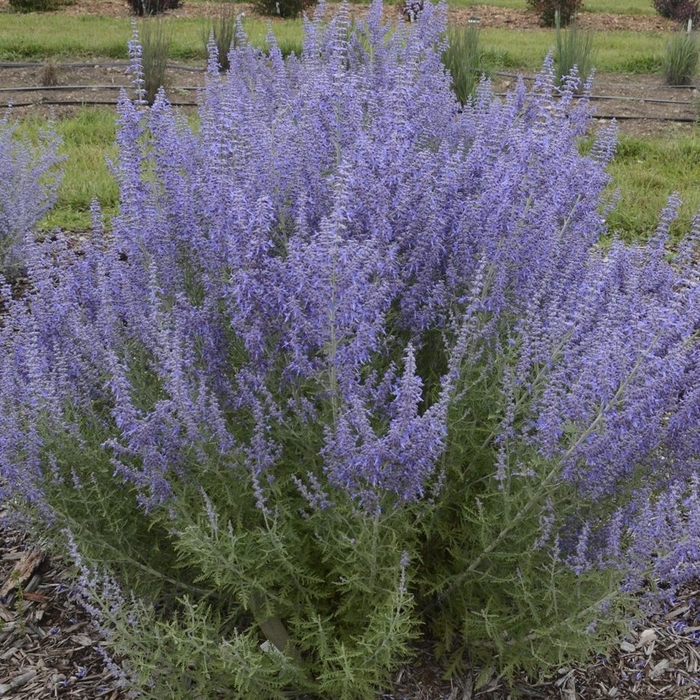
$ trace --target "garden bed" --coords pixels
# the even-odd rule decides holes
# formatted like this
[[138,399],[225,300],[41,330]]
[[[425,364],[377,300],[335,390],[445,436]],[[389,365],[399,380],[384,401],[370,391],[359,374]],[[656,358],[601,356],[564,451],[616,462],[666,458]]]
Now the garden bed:
[[[115,104],[121,88],[131,90],[130,78],[126,73],[127,63],[107,60],[81,63],[26,64],[0,64],[0,105],[13,105],[14,114],[21,115],[68,117],[74,115],[83,105],[108,105]],[[659,75],[610,74],[597,76],[594,81],[592,95],[597,120],[617,119],[621,134],[636,136],[662,136],[691,132],[695,125],[698,111],[697,89],[693,87],[672,87],[665,85]],[[172,65],[168,70],[167,93],[172,103],[191,109],[197,102],[197,90],[204,83],[204,67],[200,64]],[[513,87],[517,79],[517,74],[500,74],[493,77],[496,92],[504,92]]]

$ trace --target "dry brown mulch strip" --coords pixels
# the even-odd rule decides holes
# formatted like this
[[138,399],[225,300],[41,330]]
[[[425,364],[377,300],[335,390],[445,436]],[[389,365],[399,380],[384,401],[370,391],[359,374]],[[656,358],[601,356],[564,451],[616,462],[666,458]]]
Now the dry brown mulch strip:
[[[541,28],[539,16],[533,9],[521,9],[503,8],[486,5],[477,5],[467,8],[448,9],[448,21],[453,24],[462,25],[475,18],[479,19],[480,26],[486,28],[511,28],[521,30],[536,30]],[[581,29],[597,31],[670,31],[677,28],[677,23],[657,15],[630,15],[610,13],[586,12],[585,10],[579,14],[579,25]],[[73,0],[69,3],[62,4],[57,0],[56,12],[81,15],[96,14],[112,17],[131,17],[127,0]],[[165,16],[184,17],[217,17],[220,13],[220,6],[219,2],[203,3],[192,3],[185,0],[178,9],[166,11]],[[384,14],[388,18],[399,17],[403,2],[385,2]],[[256,16],[251,3],[236,3],[236,11],[241,12],[250,17]],[[350,4],[350,16],[357,17],[367,12],[367,5]],[[0,9],[9,8],[9,0],[0,0]],[[264,17],[265,20],[282,21],[274,17]],[[328,5],[334,6],[340,4],[335,2]]]
[[67,698],[116,700],[122,697],[111,674],[104,667],[102,657],[97,650],[100,639],[88,616],[70,597],[70,577],[62,565],[48,556],[46,551],[32,545],[22,533],[6,528],[0,531],[0,649],[0,698],[20,698],[24,700],[42,700],[52,698]]

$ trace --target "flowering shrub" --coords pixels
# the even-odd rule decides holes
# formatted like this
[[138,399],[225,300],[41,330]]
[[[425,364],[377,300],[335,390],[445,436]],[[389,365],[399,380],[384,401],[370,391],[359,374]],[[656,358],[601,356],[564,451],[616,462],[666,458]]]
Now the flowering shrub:
[[37,147],[16,137],[17,126],[11,121],[9,111],[0,120],[0,272],[7,277],[15,276],[23,266],[22,242],[27,236],[32,236],[36,225],[53,204],[58,183],[58,175],[55,167],[59,161],[57,154],[58,140],[54,132],[48,131],[40,135]]
[[285,61],[274,44],[267,56],[243,41],[230,52],[231,70],[221,75],[213,55],[196,134],[161,95],[147,111],[121,97],[117,164],[122,206],[107,236],[96,209],[93,237],[77,254],[62,237],[29,249],[32,290],[21,300],[5,299],[12,319],[1,328],[0,468],[3,494],[66,541],[82,571],[79,593],[105,632],[108,652],[128,658],[124,678],[146,697],[281,697],[290,690],[335,698],[363,698],[387,683],[388,673],[410,654],[412,640],[429,629],[441,653],[535,673],[606,647],[632,614],[628,597],[649,574],[663,579],[669,590],[697,573],[699,432],[698,289],[692,266],[696,229],[669,265],[664,250],[673,202],[648,247],[603,246],[605,167],[614,152],[614,132],[604,129],[587,157],[576,146],[588,127],[586,101],[576,99],[576,80],[555,88],[551,60],[530,92],[521,84],[503,101],[495,100],[486,82],[464,107],[457,102],[441,62],[444,10],[427,3],[418,21],[393,29],[381,24],[381,4],[373,4],[367,23],[350,31],[347,7],[328,23],[307,23],[302,56]]

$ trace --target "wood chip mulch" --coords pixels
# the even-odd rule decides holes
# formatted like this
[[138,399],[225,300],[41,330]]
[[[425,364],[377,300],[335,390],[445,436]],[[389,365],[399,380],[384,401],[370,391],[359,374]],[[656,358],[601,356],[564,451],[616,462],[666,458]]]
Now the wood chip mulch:
[[47,555],[46,551],[33,545],[23,533],[8,529],[0,529],[0,698],[20,698],[24,700],[47,700],[51,698],[71,698],[116,700],[123,697],[115,685],[115,680],[104,667],[102,657],[97,650],[100,635],[93,629],[89,616],[77,606],[70,596],[71,579],[64,566]]

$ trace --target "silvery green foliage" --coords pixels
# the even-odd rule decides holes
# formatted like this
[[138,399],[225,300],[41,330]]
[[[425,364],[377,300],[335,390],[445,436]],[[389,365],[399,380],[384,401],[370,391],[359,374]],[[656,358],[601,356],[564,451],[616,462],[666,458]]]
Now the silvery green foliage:
[[24,254],[22,248],[23,241],[34,234],[36,225],[54,203],[58,180],[56,169],[59,159],[57,155],[58,139],[51,130],[41,134],[39,144],[35,147],[26,141],[17,138],[17,124],[11,121],[9,110],[0,120],[0,272],[13,277],[22,267]]
[[[563,608],[540,609],[542,629],[511,641],[485,599],[500,588],[521,629],[532,621],[533,595],[524,567],[547,563],[554,588],[584,590],[598,573],[614,571],[613,586],[635,587],[650,568],[672,588],[697,573],[700,534],[695,477],[700,453],[699,309],[694,228],[671,266],[663,249],[676,202],[664,213],[657,233],[647,246],[601,245],[607,164],[614,153],[614,131],[603,130],[586,157],[577,148],[588,126],[588,106],[573,78],[557,89],[550,60],[530,91],[521,83],[501,102],[483,82],[473,103],[458,105],[441,62],[444,9],[427,4],[418,22],[393,30],[381,23],[381,4],[373,4],[367,22],[350,31],[347,7],[327,23],[306,23],[303,55],[285,61],[274,44],[267,56],[240,39],[230,54],[231,70],[221,75],[213,55],[195,134],[161,94],[149,111],[121,97],[116,172],[121,192],[120,212],[105,236],[96,210],[94,233],[78,256],[62,238],[28,249],[32,289],[21,301],[6,301],[13,318],[1,330],[0,459],[3,495],[23,500],[46,520],[69,526],[88,550],[112,527],[131,558],[149,546],[169,578],[167,552],[179,559],[181,583],[194,596],[200,584],[245,612],[228,614],[244,626],[238,650],[272,677],[299,680],[300,670],[270,671],[271,657],[256,657],[254,618],[270,614],[284,621],[292,637],[288,657],[305,656],[308,683],[327,697],[363,697],[401,657],[415,631],[440,608],[472,646],[499,647],[501,667],[559,663],[574,632],[587,643],[615,589],[573,608],[548,648],[532,641]],[[154,683],[182,683],[180,676],[154,671]],[[119,502],[130,513],[108,520]]]

